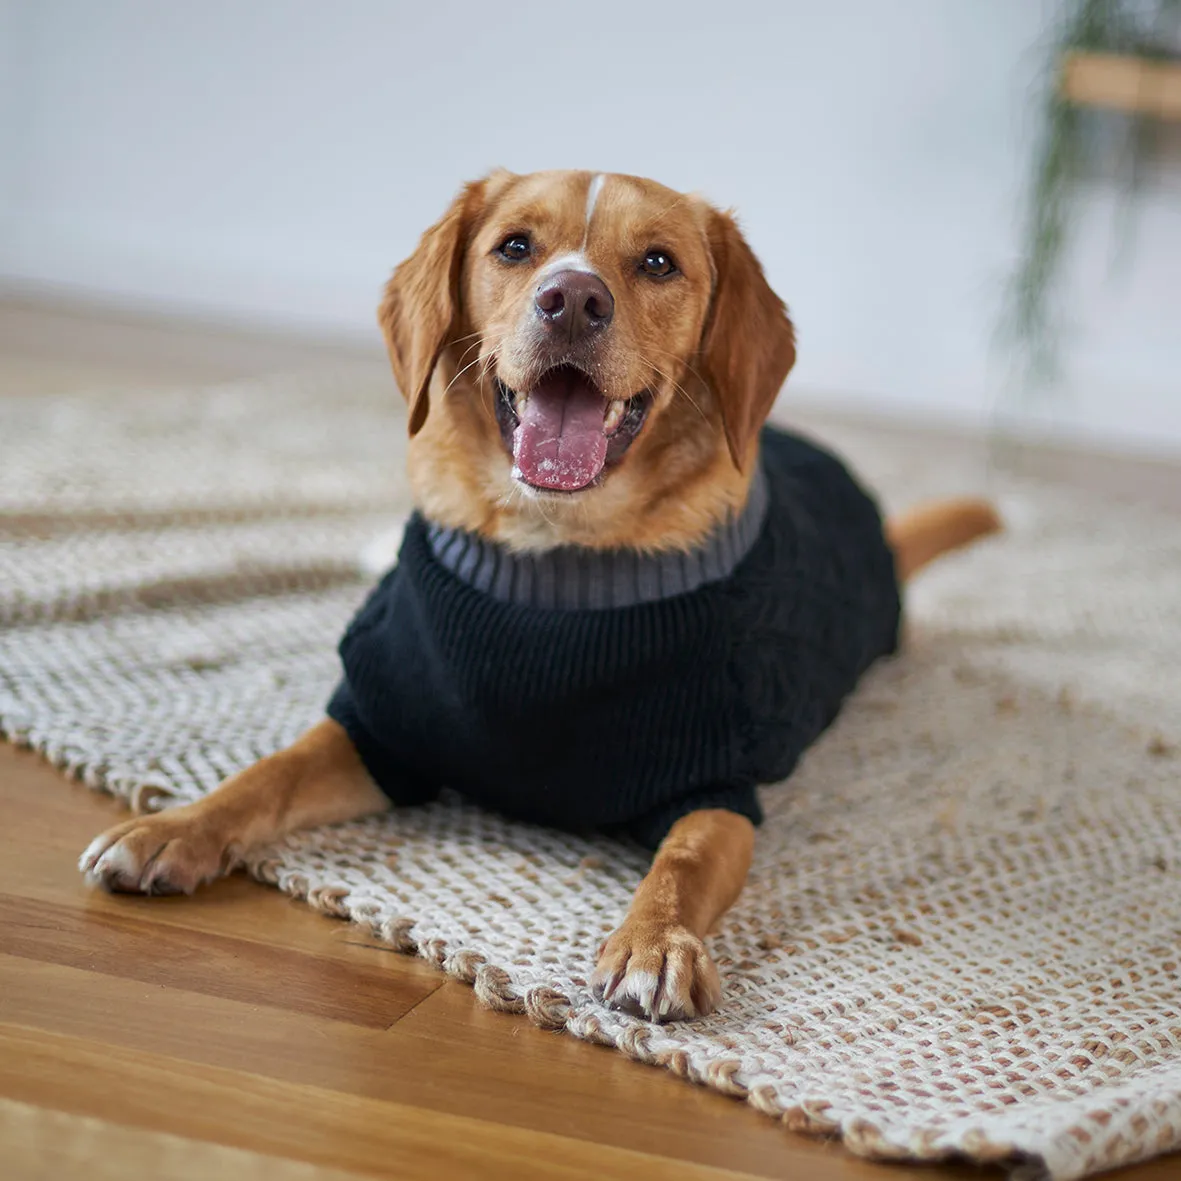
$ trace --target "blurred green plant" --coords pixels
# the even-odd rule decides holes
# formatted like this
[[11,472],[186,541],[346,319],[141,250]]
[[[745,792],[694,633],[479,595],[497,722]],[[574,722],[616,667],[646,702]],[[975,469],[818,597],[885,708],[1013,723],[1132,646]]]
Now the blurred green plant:
[[[1059,283],[1090,139],[1087,121],[1096,119],[1095,113],[1064,98],[1059,83],[1062,66],[1068,55],[1075,52],[1126,54],[1154,60],[1178,59],[1181,0],[1068,0],[1061,4],[1050,32],[1049,67],[1040,131],[1033,156],[1024,222],[1022,252],[1006,289],[999,329],[1000,342],[1015,364],[1015,381],[1008,387],[1028,398],[1053,386],[1059,376],[1061,319]],[[1123,115],[1125,139],[1117,164],[1123,195],[1118,239],[1123,249],[1129,247],[1135,199],[1146,185],[1147,163],[1155,156],[1159,122],[1148,115]]]

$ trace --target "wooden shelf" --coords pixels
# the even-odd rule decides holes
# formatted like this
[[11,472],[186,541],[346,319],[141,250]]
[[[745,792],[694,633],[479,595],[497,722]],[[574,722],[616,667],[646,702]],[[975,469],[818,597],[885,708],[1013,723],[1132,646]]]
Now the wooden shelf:
[[1063,63],[1060,86],[1062,96],[1074,104],[1148,115],[1171,121],[1181,121],[1181,63],[1170,61],[1164,62],[1133,56],[1076,52],[1066,56]]

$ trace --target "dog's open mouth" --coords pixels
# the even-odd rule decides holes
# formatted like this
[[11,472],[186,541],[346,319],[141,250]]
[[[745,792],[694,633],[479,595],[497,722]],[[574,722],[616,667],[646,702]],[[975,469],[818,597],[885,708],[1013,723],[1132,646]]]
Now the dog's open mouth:
[[501,431],[514,460],[514,474],[531,486],[549,491],[574,492],[595,484],[607,466],[618,461],[642,428],[652,401],[647,390],[625,400],[608,400],[589,376],[573,366],[562,365],[547,371],[533,388],[526,392],[513,391],[497,378],[497,413]]

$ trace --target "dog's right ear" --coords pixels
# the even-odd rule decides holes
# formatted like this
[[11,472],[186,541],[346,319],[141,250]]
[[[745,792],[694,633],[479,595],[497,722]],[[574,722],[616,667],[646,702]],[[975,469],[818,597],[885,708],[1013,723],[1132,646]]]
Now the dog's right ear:
[[429,408],[429,384],[440,354],[457,330],[460,307],[460,282],[465,248],[474,225],[484,207],[486,179],[466,184],[441,219],[424,233],[414,253],[398,267],[387,284],[378,314],[396,380],[409,406],[409,435],[415,435],[425,422]]

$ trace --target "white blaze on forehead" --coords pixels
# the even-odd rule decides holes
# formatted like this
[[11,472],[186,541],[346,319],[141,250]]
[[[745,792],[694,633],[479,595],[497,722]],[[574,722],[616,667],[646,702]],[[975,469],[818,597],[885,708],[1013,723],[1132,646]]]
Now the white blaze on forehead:
[[591,179],[588,188],[585,211],[584,236],[580,249],[554,258],[540,272],[539,279],[543,280],[551,275],[564,270],[575,270],[594,274],[596,271],[586,255],[592,217],[606,178],[606,174],[594,174]]
[[584,249],[589,235],[591,222],[596,204],[603,187],[606,178],[604,174],[595,174],[589,183],[586,204],[584,238],[583,243]]

